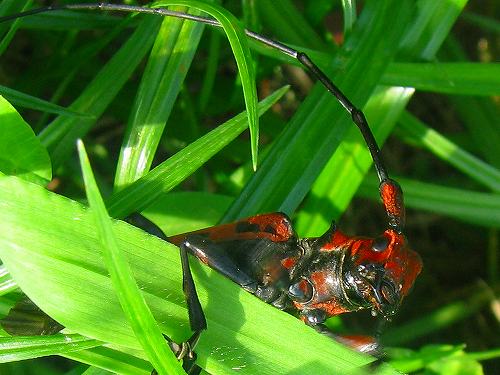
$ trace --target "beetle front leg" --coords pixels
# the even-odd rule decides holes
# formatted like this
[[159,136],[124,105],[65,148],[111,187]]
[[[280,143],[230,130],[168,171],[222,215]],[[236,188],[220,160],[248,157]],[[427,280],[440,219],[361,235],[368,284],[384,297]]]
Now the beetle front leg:
[[186,237],[186,239],[180,244],[181,248],[184,247],[201,261],[222,274],[249,292],[255,294],[257,290],[257,282],[238,267],[236,263],[222,252],[217,244],[200,235],[193,234]]
[[[199,300],[189,263],[188,254],[188,246],[183,242],[180,246],[180,253],[183,281],[183,290],[187,304],[190,327],[193,333],[189,339],[179,344],[172,340],[167,335],[163,335],[172,351],[178,359],[183,361],[183,368],[188,375],[197,375],[201,372],[201,368],[196,363],[196,354],[194,350],[199,340],[202,331],[207,328],[206,318]],[[152,375],[157,374],[154,369]]]
[[336,341],[352,348],[360,352],[378,357],[381,355],[379,344],[374,337],[362,335],[342,335],[334,333],[324,324],[327,318],[326,313],[320,309],[316,309],[310,310],[301,314],[301,319],[308,325],[313,328],[318,332],[331,338]]
[[[179,344],[172,340],[167,335],[163,335],[173,353],[176,355],[177,359],[183,361],[183,367],[187,374],[192,375],[196,375],[201,372],[201,368],[195,364],[196,356],[194,350],[199,340],[202,331],[207,328],[206,318],[200,303],[190,268],[188,256],[188,247],[184,244],[179,245],[183,280],[183,290],[187,304],[190,327],[193,333],[189,339]],[[128,222],[136,226],[144,229],[150,233],[166,241],[168,240],[159,227],[148,219],[138,213],[134,213],[127,218]],[[157,374],[156,370],[153,370],[152,374]]]

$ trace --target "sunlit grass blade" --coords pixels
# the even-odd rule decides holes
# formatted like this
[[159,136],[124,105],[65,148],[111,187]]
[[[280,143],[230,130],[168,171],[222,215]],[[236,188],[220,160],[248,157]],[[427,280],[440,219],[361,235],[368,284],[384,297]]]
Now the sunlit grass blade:
[[18,361],[52,355],[57,355],[91,348],[102,345],[100,341],[87,338],[77,334],[59,334],[50,336],[12,337],[0,337],[0,363]]
[[8,271],[3,264],[1,265],[0,266],[0,296],[2,296],[14,291],[18,289],[17,285]]
[[[337,220],[345,210],[373,162],[369,152],[357,128],[352,127],[347,133],[337,150],[313,185],[311,192],[297,218],[297,229],[302,235],[313,236],[320,236],[330,225],[332,220]],[[374,135],[381,146],[391,132],[408,101],[414,93],[414,89],[401,87],[381,88],[375,91],[363,110],[371,124]]]
[[[7,203],[0,212],[0,256],[22,289],[44,311],[72,331],[121,347],[137,350],[140,346],[124,315],[100,253],[102,246],[96,230],[93,212],[72,201],[14,177],[0,178],[0,200]],[[247,371],[262,374],[275,374],[276,367],[288,372],[327,372],[334,367],[339,374],[348,373],[372,361],[370,357],[352,351],[310,328],[294,317],[284,313],[256,298],[216,272],[197,262],[191,262],[197,288],[208,322],[208,329],[197,346],[198,363],[210,372],[220,374],[230,373],[234,367],[244,367]],[[113,221],[113,232],[131,267],[135,278],[157,321],[161,322],[162,330],[176,341],[188,336],[187,314],[181,286],[181,276],[178,249],[125,223]],[[382,366],[379,373],[394,374],[390,368]],[[35,202],[37,211],[28,213],[26,209]],[[214,352],[213,347],[222,348]]]
[[233,197],[205,192],[170,192],[172,193],[162,195],[151,205],[140,213],[160,227],[165,235],[170,236],[181,233],[185,233],[204,228],[216,225],[233,200]]
[[357,15],[356,2],[355,0],[342,0],[342,4],[344,17],[344,34],[348,34],[352,29],[354,23],[355,23]]
[[0,171],[5,174],[9,174],[16,175],[37,183],[44,184],[51,180],[52,176],[52,168],[48,153],[34,133],[30,126],[26,123],[12,105],[0,95],[0,115],[1,119],[0,148],[2,151],[0,158]]
[[85,149],[82,142],[78,140],[78,151],[87,195],[102,247],[102,252],[121,306],[137,338],[155,369],[161,374],[184,374],[182,367],[169,347],[159,328],[138,287],[127,260],[119,247],[114,234],[112,226],[103,201],[96,184]]
[[222,26],[227,36],[237,64],[245,101],[248,119],[248,126],[250,131],[252,162],[255,170],[257,166],[259,131],[257,107],[257,95],[255,81],[255,74],[251,55],[244,30],[237,19],[229,12],[223,8],[214,5],[192,0],[174,0],[172,1],[160,1],[153,4],[154,7],[170,5],[182,5],[191,7],[207,13],[218,21]]
[[161,138],[171,111],[193,58],[204,27],[202,24],[169,17],[165,17],[148,60],[129,120],[125,137],[123,141],[115,175],[115,189],[119,189],[133,182],[149,171],[152,161]]
[[[319,235],[328,228],[332,219],[336,219],[345,210],[363,179],[364,174],[368,171],[372,161],[365,143],[361,140],[358,129],[351,128],[338,148],[312,187],[311,195],[307,198],[304,208],[299,215],[297,224],[298,230],[311,235]],[[413,95],[414,89],[405,87],[399,85],[389,89],[382,87],[375,91],[364,109],[372,130],[379,145],[382,145],[391,132],[401,113]],[[411,48],[411,52],[414,56],[437,51],[439,46],[433,38],[418,46],[423,40],[410,40],[405,33],[403,40],[407,48]],[[423,15],[415,22],[424,27],[429,24],[434,28],[439,25],[431,22],[434,16],[433,12],[428,12],[429,8],[439,13],[443,10],[436,9],[434,3],[427,0],[421,10]],[[439,26],[440,30],[447,30],[456,19],[448,18]],[[373,195],[378,195],[378,186],[370,185],[374,188]],[[434,29],[425,32],[431,33],[440,40]],[[417,26],[411,25],[410,30]],[[410,46],[410,42],[416,45]],[[325,199],[329,203],[325,205]]]
[[105,347],[97,347],[90,349],[82,350],[63,354],[62,356],[73,360],[100,368],[117,374],[138,375],[151,375],[151,367],[150,363],[142,359],[132,355]]
[[[133,212],[143,210],[149,205],[161,194],[170,190],[190,175],[215,154],[244,131],[248,123],[245,111],[238,115],[189,145],[167,160],[162,163],[136,182],[113,195],[108,202],[108,209],[112,216],[122,218]],[[283,87],[260,102],[258,106],[258,114],[261,115],[271,107],[286,91],[289,87]]]

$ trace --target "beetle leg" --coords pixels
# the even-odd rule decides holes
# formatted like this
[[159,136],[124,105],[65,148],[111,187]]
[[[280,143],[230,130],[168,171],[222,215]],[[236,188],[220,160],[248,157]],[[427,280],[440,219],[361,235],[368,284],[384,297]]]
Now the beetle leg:
[[[166,335],[163,335],[170,348],[179,360],[183,360],[183,367],[187,374],[192,375],[196,375],[201,372],[201,368],[195,364],[196,356],[194,351],[195,347],[199,340],[201,332],[207,328],[206,318],[200,303],[190,268],[188,256],[188,248],[184,243],[179,245],[183,280],[183,289],[188,309],[190,327],[193,332],[192,336],[187,340],[179,344],[175,342]],[[150,233],[166,241],[167,238],[158,226],[140,214],[134,213],[127,218],[128,222],[136,226],[144,229]],[[151,374],[156,374],[155,369]]]
[[338,342],[350,347],[355,350],[363,353],[378,357],[380,357],[381,353],[379,344],[374,337],[362,335],[343,335],[334,333],[330,331],[328,327],[322,323],[317,324],[308,324],[318,332],[329,337]]
[[183,278],[183,289],[188,307],[188,311],[191,329],[195,334],[207,328],[207,325],[205,316],[199,300],[194,281],[190,269],[188,257],[188,247],[186,243],[182,243],[180,246],[180,253]]
[[253,294],[257,293],[257,282],[238,267],[237,264],[222,252],[217,244],[213,242],[201,235],[192,234],[187,236],[181,245],[187,249],[201,261],[222,274],[249,292]]
[[[167,335],[163,335],[172,351],[178,359],[183,361],[183,368],[188,375],[197,375],[201,372],[201,368],[195,364],[197,356],[194,350],[199,340],[201,332],[207,328],[206,318],[201,305],[189,265],[188,250],[186,245],[183,242],[180,246],[180,254],[183,279],[183,290],[187,304],[190,326],[193,333],[189,339],[179,344],[172,340]],[[152,375],[158,374],[153,369]]]

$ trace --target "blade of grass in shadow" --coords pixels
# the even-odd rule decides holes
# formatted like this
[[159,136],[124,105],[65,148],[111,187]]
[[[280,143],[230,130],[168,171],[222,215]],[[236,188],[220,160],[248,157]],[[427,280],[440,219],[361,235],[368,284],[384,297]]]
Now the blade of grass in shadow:
[[120,249],[114,235],[111,220],[106,211],[104,203],[97,187],[83,143],[79,139],[78,148],[81,168],[84,179],[86,192],[102,247],[105,261],[115,290],[122,308],[137,338],[154,368],[161,374],[184,374],[182,367],[169,347],[142,295],[125,256]]
[[210,35],[209,48],[208,56],[203,80],[199,96],[198,106],[201,113],[205,112],[207,105],[211,95],[212,95],[216,80],[217,74],[217,67],[219,59],[221,53],[220,49],[221,39],[221,34],[212,31]]
[[470,293],[459,300],[447,304],[427,314],[423,317],[409,322],[396,327],[389,327],[391,328],[382,334],[382,343],[389,345],[402,345],[416,339],[427,335],[436,333],[438,330],[451,325],[457,321],[465,319],[486,305],[494,299],[494,294],[491,289],[481,286],[471,289]]
[[[474,142],[478,153],[482,155],[484,159],[491,163],[495,168],[500,168],[500,149],[498,146],[500,143],[500,133],[498,130],[498,120],[500,117],[500,111],[497,103],[490,98],[482,98],[467,96],[451,96],[447,99],[452,105],[462,121],[469,131],[469,135]],[[440,58],[462,61],[467,61],[467,56],[459,42],[453,35],[449,35],[443,47],[440,51]]]
[[500,63],[485,63],[455,62],[453,63],[396,63],[390,64],[383,77],[382,83],[386,85],[398,85],[408,87],[412,87],[418,90],[449,94],[472,95],[476,95],[487,96],[500,94]]
[[[96,118],[100,116],[118,93],[151,46],[161,21],[158,17],[148,17],[143,19],[136,31],[88,85],[78,98],[69,106],[71,110],[88,114]],[[55,169],[62,164],[75,146],[76,139],[83,137],[94,124],[96,120],[86,120],[59,116],[41,132],[39,136],[44,146],[48,148]]]
[[5,174],[16,175],[26,179],[43,185],[52,179],[52,170],[50,158],[45,148],[43,147],[31,128],[23,119],[11,104],[0,95],[0,115],[2,131],[0,133],[0,148],[3,152],[0,156],[0,171]]
[[11,102],[21,107],[40,111],[54,114],[78,117],[91,117],[90,115],[70,110],[53,103],[43,100],[38,98],[4,86],[0,86],[0,93],[7,99]]
[[[318,84],[302,104],[287,127],[276,141],[261,167],[248,183],[239,197],[228,211],[223,220],[227,221],[261,212],[282,211],[291,214],[301,201],[339,143],[347,129],[354,126],[343,108],[338,104],[333,96]],[[411,4],[407,2],[397,1],[393,2],[378,2],[368,3],[359,19],[357,27],[344,47],[344,52],[352,52],[346,58],[345,69],[336,81],[350,99],[358,105],[366,101],[395,52],[391,47],[397,44],[407,23]],[[332,76],[332,72],[328,69],[327,74]]]
[[[20,0],[4,0],[0,5],[0,16],[5,16],[19,12],[24,10],[30,7],[32,3],[32,0],[18,1]],[[0,44],[0,57],[8,46],[19,26],[21,20],[15,20],[12,24],[8,24],[0,25],[0,34],[2,34],[4,30],[8,28],[8,32],[2,37]]]
[[464,150],[437,132],[427,126],[412,115],[406,111],[402,113],[400,120],[400,127],[403,131],[405,135],[414,138],[421,144],[435,155],[449,163],[468,176],[492,190],[493,192],[500,193],[500,171],[492,166],[482,161]]
[[[121,218],[128,216],[131,212],[139,212],[148,206],[162,193],[169,191],[200,167],[215,154],[245,130],[248,124],[246,112],[243,112],[233,118],[186,147],[173,156],[156,167],[143,177],[112,196],[109,200],[107,206],[111,216]],[[260,102],[258,106],[258,114],[261,115],[266,111],[287,91],[288,87],[283,87]]]
[[217,20],[221,24],[228,39],[236,61],[241,80],[248,119],[248,126],[250,131],[252,162],[255,170],[257,166],[259,129],[258,125],[257,102],[257,95],[255,81],[255,73],[253,67],[252,58],[244,31],[236,17],[223,8],[218,6],[191,0],[178,0],[176,1],[160,1],[153,4],[154,7],[173,5],[179,5],[188,6],[204,12],[208,14]]
[[303,12],[297,9],[295,5],[288,0],[277,0],[273,1],[259,1],[257,4],[259,11],[259,15],[274,34],[278,38],[286,42],[294,43],[307,46],[310,48],[323,50],[326,46],[322,40],[311,27],[303,15]]
[[[204,28],[203,24],[170,17],[166,17],[163,22],[150,55],[131,112],[125,136],[123,141],[115,175],[114,189],[118,190],[141,177],[149,171],[153,158],[171,111],[193,58]],[[181,11],[186,8],[176,8]]]

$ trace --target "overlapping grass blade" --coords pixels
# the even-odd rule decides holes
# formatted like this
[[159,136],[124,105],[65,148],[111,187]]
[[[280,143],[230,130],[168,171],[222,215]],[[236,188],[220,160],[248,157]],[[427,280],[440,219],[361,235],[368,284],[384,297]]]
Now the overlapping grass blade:
[[182,367],[168,345],[160,330],[137,285],[128,262],[120,248],[113,232],[112,224],[99,191],[82,141],[78,140],[78,149],[81,168],[84,179],[86,192],[93,216],[102,251],[113,286],[128,322],[132,328],[136,337],[150,361],[160,374],[184,374]]
[[[155,168],[139,180],[113,195],[108,202],[108,209],[113,217],[123,218],[135,211],[141,211],[150,205],[162,193],[167,192],[194,172],[216,153],[239,135],[247,126],[247,113],[243,112],[233,118],[191,144]],[[258,108],[258,114],[261,115],[275,103],[286,92],[287,86],[278,90],[259,103]]]
[[[125,136],[123,141],[115,175],[115,189],[119,189],[133,182],[148,172],[167,121],[195,53],[204,25],[167,16],[163,21],[157,36],[146,67],[131,113]],[[177,8],[181,11],[186,8]]]

